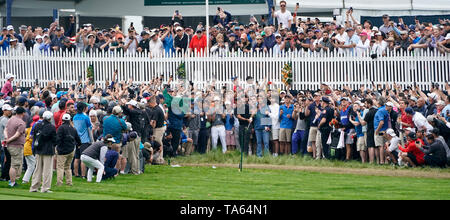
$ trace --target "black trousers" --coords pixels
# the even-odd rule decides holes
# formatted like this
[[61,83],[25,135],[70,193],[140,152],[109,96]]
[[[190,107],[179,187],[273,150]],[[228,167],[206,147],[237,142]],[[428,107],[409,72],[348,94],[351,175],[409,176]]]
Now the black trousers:
[[178,148],[180,142],[181,134],[181,130],[176,129],[172,128],[168,128],[168,130],[172,135],[171,143],[173,151],[172,152],[172,157],[176,157],[177,156],[177,152],[176,152]]
[[248,128],[247,126],[239,126],[239,141],[242,153],[243,152],[246,156],[248,153],[249,145],[251,133]]
[[207,146],[209,135],[209,129],[207,128],[201,128],[199,132],[198,143],[197,151],[201,154],[207,153],[206,152]]
[[3,148],[3,153],[2,161],[2,167],[1,172],[2,170],[1,176],[0,178],[3,179],[8,180],[10,179],[9,175],[9,171],[11,166],[11,157],[9,153],[6,148]]
[[322,145],[323,151],[323,155],[324,153],[325,158],[330,159],[330,148],[328,144],[327,143],[329,136],[332,130],[332,128],[330,127],[322,127],[320,128],[321,136]]

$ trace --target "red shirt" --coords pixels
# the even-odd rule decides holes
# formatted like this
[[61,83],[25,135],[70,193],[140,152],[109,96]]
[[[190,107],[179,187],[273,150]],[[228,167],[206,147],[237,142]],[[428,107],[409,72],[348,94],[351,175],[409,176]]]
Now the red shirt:
[[203,54],[206,48],[207,45],[206,40],[206,36],[204,33],[201,38],[197,38],[199,37],[196,35],[193,36],[189,46],[189,48],[193,51],[197,50],[197,53],[201,53],[199,52],[203,51]]
[[410,126],[403,126],[403,128],[408,128],[406,127],[414,128],[414,124],[412,120],[412,117],[407,115],[404,110],[405,109],[401,109],[401,122],[408,124]]
[[[408,142],[405,147],[407,148],[400,147],[399,145],[399,149],[403,152],[411,153],[415,156],[417,161],[419,164],[420,165],[425,163],[424,158],[425,155],[424,154],[420,149],[416,147],[415,142],[417,140],[413,140],[409,142]],[[422,143],[423,146],[423,141],[420,139],[416,139]]]
[[56,130],[60,127],[58,126],[61,126],[62,122],[62,118],[63,116],[66,112],[66,110],[61,110],[57,112],[54,115],[55,126]]

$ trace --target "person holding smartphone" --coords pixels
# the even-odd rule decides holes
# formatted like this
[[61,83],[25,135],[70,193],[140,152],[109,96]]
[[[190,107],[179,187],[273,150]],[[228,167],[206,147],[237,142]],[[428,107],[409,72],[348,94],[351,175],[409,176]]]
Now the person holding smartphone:
[[425,156],[424,152],[421,151],[417,145],[422,146],[420,145],[424,145],[423,141],[421,139],[417,139],[416,134],[415,132],[410,132],[407,137],[407,145],[406,143],[404,148],[400,144],[399,146],[399,150],[401,150],[400,156],[402,163],[405,163],[413,167],[419,166],[425,164],[424,156]]
[[286,1],[282,0],[284,1],[280,1],[280,10],[276,11],[275,10],[273,6],[272,11],[272,16],[273,18],[277,18],[279,28],[280,27],[289,29],[291,26],[293,21],[293,17],[291,12],[286,9],[287,5]]

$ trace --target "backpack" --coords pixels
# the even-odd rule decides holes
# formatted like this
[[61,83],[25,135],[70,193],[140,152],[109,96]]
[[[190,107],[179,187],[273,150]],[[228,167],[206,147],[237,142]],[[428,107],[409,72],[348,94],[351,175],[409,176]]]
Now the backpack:
[[39,122],[41,123],[36,123],[34,132],[33,136],[33,140],[32,144],[33,148],[33,152],[37,149],[39,149],[39,144],[41,136],[41,127],[43,122]]

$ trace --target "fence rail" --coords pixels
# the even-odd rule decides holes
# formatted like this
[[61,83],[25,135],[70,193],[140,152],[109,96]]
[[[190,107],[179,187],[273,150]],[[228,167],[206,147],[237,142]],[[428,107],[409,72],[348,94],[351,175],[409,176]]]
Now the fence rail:
[[424,90],[430,89],[431,83],[437,83],[444,87],[446,81],[450,81],[450,55],[427,51],[412,53],[393,53],[373,59],[369,56],[355,56],[351,54],[304,52],[289,52],[279,56],[275,56],[264,53],[249,53],[235,52],[218,55],[200,56],[174,54],[170,56],[155,57],[151,58],[144,53],[128,54],[93,53],[87,54],[56,53],[47,55],[34,55],[30,53],[0,55],[0,66],[2,80],[7,73],[13,73],[24,88],[33,86],[37,78],[41,86],[50,81],[61,79],[64,87],[68,88],[71,85],[86,79],[86,71],[89,65],[93,65],[96,84],[103,85],[106,80],[111,80],[115,69],[119,70],[118,80],[127,80],[131,77],[136,83],[148,82],[162,74],[166,80],[173,74],[176,78],[175,74],[180,63],[185,63],[186,77],[201,87],[215,79],[219,85],[230,85],[232,76],[237,76],[242,80],[249,76],[253,76],[256,81],[270,81],[279,88],[283,87],[281,80],[281,70],[286,63],[291,62],[293,71],[293,82],[292,89],[301,90],[311,90],[318,89],[321,83],[325,83],[335,88],[342,86],[348,86],[353,89],[358,89],[362,86],[369,86],[373,84],[391,84],[396,83],[404,88],[415,82]]

